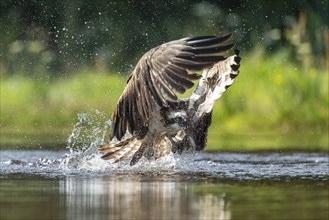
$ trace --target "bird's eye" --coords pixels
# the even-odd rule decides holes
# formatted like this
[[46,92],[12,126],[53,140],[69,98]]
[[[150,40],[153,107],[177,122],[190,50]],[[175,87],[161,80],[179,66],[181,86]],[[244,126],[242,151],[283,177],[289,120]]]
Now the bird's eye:
[[177,123],[181,123],[183,119],[181,118],[183,117],[174,117],[176,118],[172,118],[168,121],[172,124]]

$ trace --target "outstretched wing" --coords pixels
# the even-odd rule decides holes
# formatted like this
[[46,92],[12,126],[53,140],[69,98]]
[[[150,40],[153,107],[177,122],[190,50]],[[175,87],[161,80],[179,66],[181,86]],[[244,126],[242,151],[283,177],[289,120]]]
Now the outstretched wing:
[[193,139],[193,145],[191,142],[183,147],[189,148],[192,147],[199,151],[204,149],[206,145],[208,133],[208,129],[211,124],[212,118],[212,113],[215,102],[219,99],[226,90],[232,85],[239,73],[240,63],[241,59],[239,55],[239,50],[235,50],[235,55],[230,56],[226,60],[217,63],[210,68],[203,71],[202,77],[199,81],[197,87],[189,99],[189,105],[188,109],[189,113],[192,117],[192,121],[189,129],[186,131],[187,135]]
[[196,93],[203,88],[204,92],[204,99],[202,103],[198,107],[195,113],[195,117],[200,117],[206,113],[210,113],[212,110],[216,100],[220,98],[227,89],[232,85],[239,73],[239,70],[241,58],[239,56],[239,50],[235,50],[235,55],[230,56],[224,61],[216,63],[212,68],[203,71],[202,77],[199,82],[198,87],[193,93],[190,99],[190,104],[193,103],[194,99]]
[[199,71],[212,66],[214,64],[227,58],[218,54],[232,48],[235,44],[219,45],[231,38],[231,33],[224,36],[203,36],[186,38],[166,43],[147,52],[138,62],[132,74],[129,78],[126,86],[118,102],[112,115],[112,130],[110,135],[110,139],[115,137],[120,141],[127,129],[131,134],[136,135],[140,138],[145,137],[149,125],[152,113],[158,105],[160,107],[168,106],[168,102],[175,102],[177,99],[175,92],[183,93],[194,85],[192,81],[200,78],[201,76],[192,71]]

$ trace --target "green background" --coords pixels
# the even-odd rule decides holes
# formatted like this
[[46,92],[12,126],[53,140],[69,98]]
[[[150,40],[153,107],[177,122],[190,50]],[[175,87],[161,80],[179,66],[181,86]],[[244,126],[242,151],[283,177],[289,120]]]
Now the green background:
[[234,84],[215,105],[213,120],[208,140],[208,150],[231,150],[236,151],[253,150],[285,150],[328,151],[328,108],[329,104],[328,91],[328,56],[329,52],[328,3],[324,1],[278,1],[272,2],[250,1],[101,1],[14,1],[0,0],[0,33],[1,53],[0,59],[1,93],[1,115],[0,122],[1,148],[44,147],[61,147],[66,145],[66,141],[77,120],[78,113],[85,112],[94,117],[97,111],[104,114],[103,120],[109,119],[112,110],[125,85],[125,81],[140,57],[148,50],[166,41],[197,35],[220,35],[233,32],[233,40],[241,51],[242,62],[239,76]]

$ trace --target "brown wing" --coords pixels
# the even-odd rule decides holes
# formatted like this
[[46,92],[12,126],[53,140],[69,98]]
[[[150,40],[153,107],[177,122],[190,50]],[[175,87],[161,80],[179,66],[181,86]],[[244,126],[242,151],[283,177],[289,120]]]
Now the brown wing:
[[140,59],[131,75],[112,115],[112,127],[110,139],[116,137],[119,141],[124,136],[127,128],[131,134],[136,135],[140,138],[143,138],[148,130],[151,114],[157,104],[159,107],[167,106],[169,102],[173,102],[177,100],[175,92],[183,93],[194,85],[192,81],[200,78],[201,76],[193,72],[202,70],[210,67],[215,63],[227,58],[218,54],[218,53],[231,49],[235,44],[219,45],[231,38],[231,33],[224,36],[205,36],[186,38],[166,43],[149,51]]

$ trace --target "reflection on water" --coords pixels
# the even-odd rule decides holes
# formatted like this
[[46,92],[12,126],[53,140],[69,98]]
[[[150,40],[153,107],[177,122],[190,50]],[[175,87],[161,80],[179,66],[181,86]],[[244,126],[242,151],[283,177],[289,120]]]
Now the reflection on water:
[[100,159],[98,154],[91,153],[85,156],[64,151],[8,151],[0,151],[0,219],[29,219],[33,220],[44,219],[154,219],[256,219],[300,219],[304,220],[315,219],[328,219],[329,213],[329,192],[328,188],[329,174],[328,166],[329,160],[328,154],[322,153],[256,153],[252,154],[236,153],[206,153],[179,155],[169,155],[158,160],[141,160],[136,166],[130,167],[127,163],[113,164]]
[[81,220],[100,219],[134,219],[138,220],[151,219],[219,219],[255,220],[274,219],[279,220],[294,219],[311,220],[309,219],[327,220],[329,215],[329,201],[328,180],[319,180],[262,181],[234,180],[226,181],[215,179],[203,178],[199,175],[191,180],[190,176],[174,175],[144,175],[88,176],[74,175],[54,178],[41,175],[8,174],[4,175],[0,174],[0,220],[23,219],[39,220],[56,219],[77,219]]
[[81,179],[73,177],[68,177],[60,181],[60,189],[61,195],[66,198],[61,200],[62,206],[66,207],[66,218],[69,219],[226,219],[230,219],[231,214],[229,209],[229,205],[225,202],[225,192],[218,195],[210,194],[199,195],[195,194],[193,185],[188,183],[166,180],[159,182],[148,178],[132,177],[129,180],[125,178],[104,178],[87,178]]

